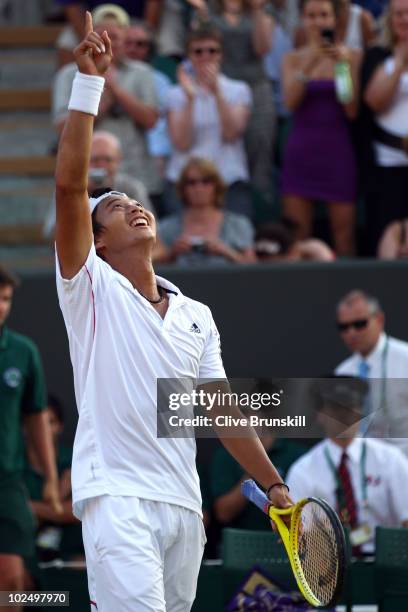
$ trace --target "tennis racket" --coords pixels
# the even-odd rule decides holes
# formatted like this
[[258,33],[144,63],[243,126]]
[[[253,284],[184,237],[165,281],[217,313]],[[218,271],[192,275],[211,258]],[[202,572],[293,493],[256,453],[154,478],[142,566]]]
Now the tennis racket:
[[[287,552],[293,573],[300,590],[307,602],[316,607],[330,607],[336,603],[342,589],[346,564],[345,540],[343,528],[337,514],[324,500],[312,497],[304,499],[289,508],[281,509],[274,507],[265,494],[259,488],[253,480],[246,480],[241,487],[243,495],[261,509],[275,524]],[[290,516],[290,526],[285,525],[282,516]]]

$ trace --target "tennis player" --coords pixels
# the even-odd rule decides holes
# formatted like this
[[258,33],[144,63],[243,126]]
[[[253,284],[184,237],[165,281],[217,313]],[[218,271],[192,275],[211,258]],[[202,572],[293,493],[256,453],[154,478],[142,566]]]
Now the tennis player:
[[[88,172],[93,126],[104,84],[103,75],[112,60],[111,44],[106,31],[100,36],[93,31],[91,14],[86,14],[86,37],[74,51],[79,71],[74,80],[69,107],[70,111],[59,145],[56,175],[56,201],[57,289],[69,340],[79,418],[74,447],[72,474],[74,512],[82,521],[91,605],[91,609],[101,612],[184,612],[191,609],[205,540],[202,518],[199,482],[195,466],[195,439],[156,438],[156,378],[226,378],[220,354],[218,333],[208,307],[183,296],[179,289],[164,279],[155,276],[151,259],[156,233],[155,217],[139,203],[120,193],[112,192],[90,200],[87,193]],[[292,504],[281,478],[267,456],[257,437],[244,439],[230,438],[221,441],[241,464],[268,491],[271,501],[280,508]]]

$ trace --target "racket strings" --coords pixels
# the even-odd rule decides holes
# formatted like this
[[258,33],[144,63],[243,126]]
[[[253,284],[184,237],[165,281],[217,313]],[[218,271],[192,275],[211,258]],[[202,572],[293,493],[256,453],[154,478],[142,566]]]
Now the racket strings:
[[339,554],[336,535],[332,523],[323,508],[315,502],[309,502],[303,507],[301,515],[301,524],[299,532],[299,544],[298,549],[299,559],[305,579],[314,595],[323,605],[331,601],[337,586],[339,569]]

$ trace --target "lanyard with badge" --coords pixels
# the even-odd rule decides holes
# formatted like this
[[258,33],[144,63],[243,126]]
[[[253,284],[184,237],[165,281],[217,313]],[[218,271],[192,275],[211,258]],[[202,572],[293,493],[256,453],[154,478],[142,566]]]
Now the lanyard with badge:
[[385,344],[382,352],[381,359],[381,391],[380,408],[385,414],[387,410],[386,397],[386,389],[387,367],[387,360],[389,344],[389,339],[387,335],[385,339]]
[[[374,536],[374,532],[368,521],[368,495],[366,469],[366,459],[367,451],[366,442],[363,442],[362,450],[360,460],[360,482],[362,497],[362,506],[361,510],[362,520],[359,526],[352,529],[350,528],[350,541],[353,546],[359,546],[371,540]],[[325,457],[337,484],[336,494],[341,507],[340,499],[344,501],[344,492],[337,469],[327,447],[325,447],[324,450]]]
[[[384,347],[381,353],[381,383],[380,400],[378,405],[380,414],[384,419],[385,423],[385,418],[388,410],[387,403],[386,395],[387,379],[387,361],[389,345],[389,339],[386,335]],[[385,430],[381,432],[381,436],[386,436],[387,432]]]

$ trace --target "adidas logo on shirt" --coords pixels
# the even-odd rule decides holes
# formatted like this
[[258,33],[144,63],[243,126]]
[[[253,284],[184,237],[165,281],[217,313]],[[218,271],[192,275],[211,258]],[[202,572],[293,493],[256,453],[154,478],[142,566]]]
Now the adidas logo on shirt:
[[193,323],[190,328],[189,331],[195,333],[199,334],[202,332],[196,323]]

